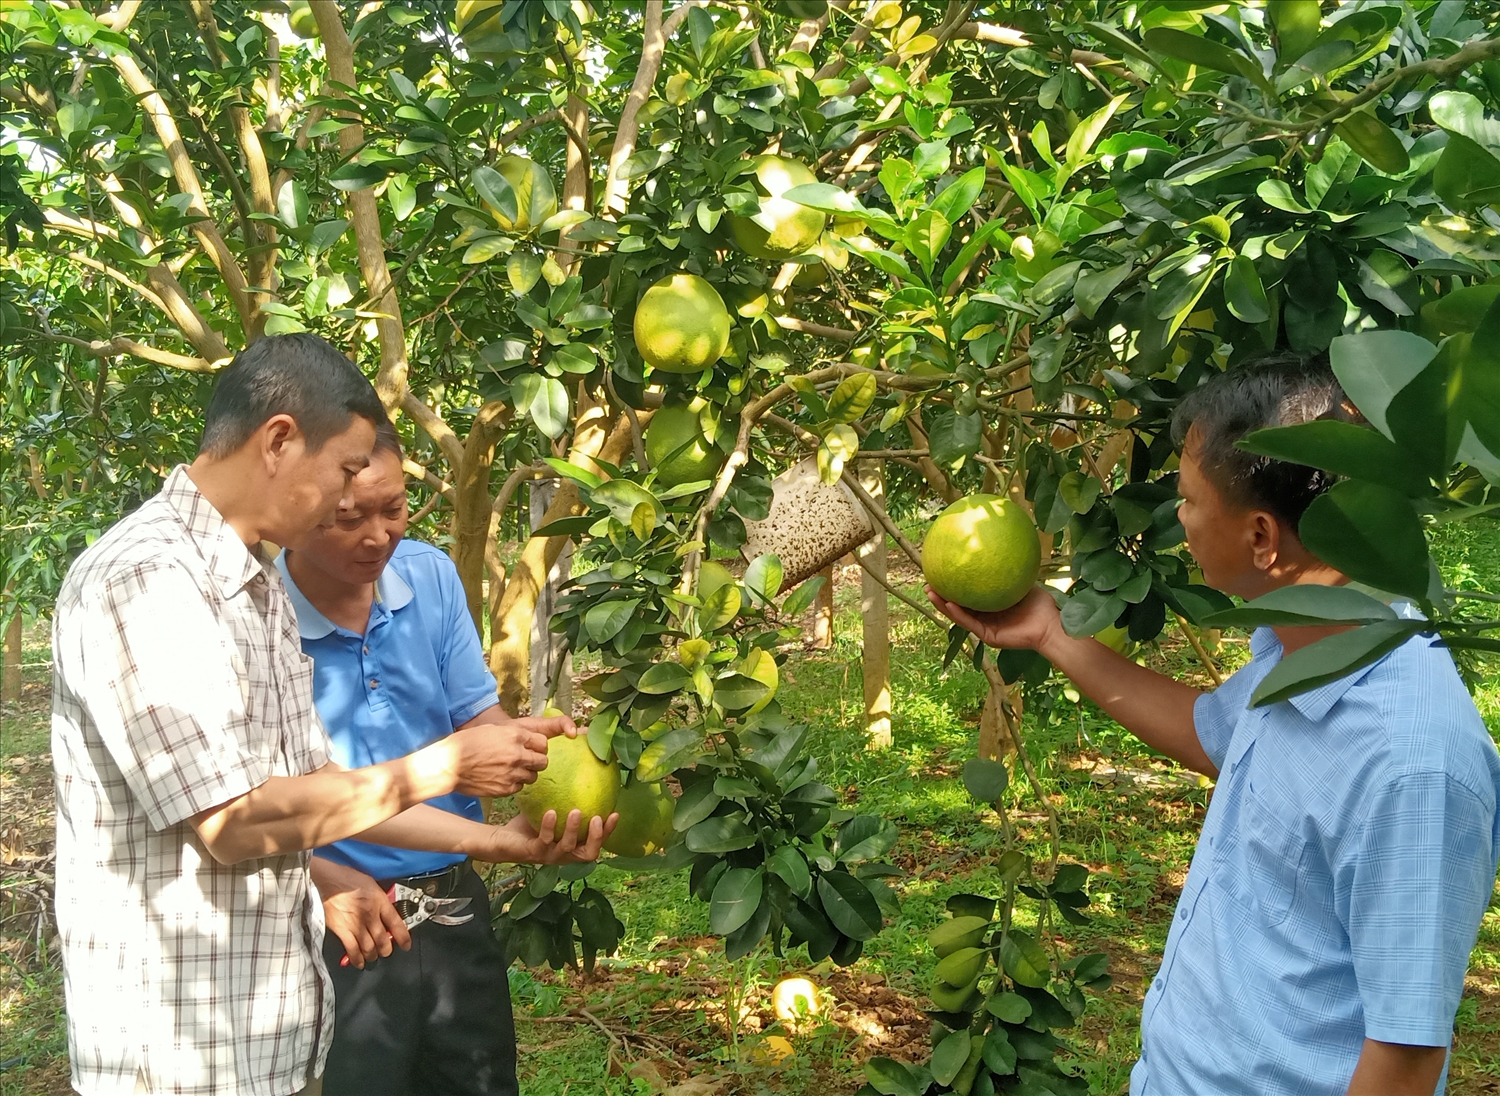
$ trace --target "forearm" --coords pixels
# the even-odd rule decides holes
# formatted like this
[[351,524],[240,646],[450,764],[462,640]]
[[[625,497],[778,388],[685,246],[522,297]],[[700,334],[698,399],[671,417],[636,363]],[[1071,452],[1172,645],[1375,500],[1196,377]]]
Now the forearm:
[[1143,742],[1187,767],[1211,776],[1218,772],[1203,749],[1195,728],[1193,707],[1202,692],[1139,665],[1090,638],[1079,639],[1067,635],[1059,628],[1038,651],[1071,679],[1080,691]]
[[457,853],[487,862],[506,860],[507,843],[503,841],[497,828],[432,806],[419,804],[357,835],[360,840],[402,848],[445,853]]
[[361,769],[343,770],[333,765],[299,777],[274,777],[238,799],[194,817],[194,825],[213,856],[223,864],[313,848],[362,833],[421,802],[454,791],[457,780],[457,755],[448,738],[406,757]]
[[1359,1060],[1347,1091],[1347,1096],[1433,1096],[1446,1058],[1447,1048],[1404,1045],[1365,1039]]

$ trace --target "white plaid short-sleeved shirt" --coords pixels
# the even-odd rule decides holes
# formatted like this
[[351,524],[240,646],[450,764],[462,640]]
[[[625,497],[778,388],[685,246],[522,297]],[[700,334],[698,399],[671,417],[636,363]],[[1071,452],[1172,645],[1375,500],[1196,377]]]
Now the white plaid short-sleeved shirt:
[[287,1096],[321,1074],[333,1024],[332,994],[320,953],[324,922],[304,853],[267,857],[225,866],[213,860],[188,819],[238,797],[273,777],[302,775],[322,767],[330,757],[329,741],[313,707],[311,661],[301,653],[294,613],[276,570],[250,551],[179,466],[158,493],[81,555],[67,576],[55,610],[53,744],[57,797],[57,915],[62,941],[73,1087],[86,1096],[140,1092],[194,1096]]

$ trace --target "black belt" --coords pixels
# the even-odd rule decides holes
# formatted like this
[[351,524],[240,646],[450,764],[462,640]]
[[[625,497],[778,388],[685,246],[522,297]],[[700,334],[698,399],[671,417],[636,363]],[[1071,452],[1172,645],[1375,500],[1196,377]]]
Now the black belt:
[[387,891],[396,883],[419,890],[433,898],[446,898],[452,896],[472,871],[471,862],[466,859],[441,872],[378,881],[381,888]]

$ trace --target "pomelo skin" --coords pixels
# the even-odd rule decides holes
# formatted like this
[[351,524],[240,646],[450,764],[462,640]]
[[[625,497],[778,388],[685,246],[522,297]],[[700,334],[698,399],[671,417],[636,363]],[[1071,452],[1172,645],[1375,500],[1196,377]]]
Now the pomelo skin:
[[753,159],[754,171],[759,187],[770,195],[760,199],[761,215],[775,225],[771,232],[750,218],[731,214],[728,218],[732,234],[740,247],[752,256],[770,259],[785,259],[806,253],[816,244],[823,231],[827,218],[822,212],[782,198],[782,194],[793,187],[816,182],[816,176],[807,166],[795,160],[766,153]]
[[548,740],[548,767],[537,774],[536,782],[524,787],[515,797],[518,808],[534,829],[539,831],[545,814],[549,809],[556,812],[555,838],[560,840],[564,834],[568,815],[573,808],[581,811],[580,834],[584,833],[593,816],[606,820],[613,811],[620,791],[618,763],[599,761],[588,744],[586,734],[574,738],[558,735]]
[[694,274],[679,273],[661,279],[642,296],[635,314],[633,328],[637,346],[644,360],[655,369],[675,373],[697,373],[717,361],[729,345],[730,316],[722,298],[710,283]]
[[603,846],[604,850],[620,856],[641,857],[662,852],[677,836],[672,824],[675,807],[675,798],[663,782],[648,783],[633,780],[628,786],[620,790],[615,806],[620,816],[615,829]]
[[647,457],[657,474],[657,483],[664,487],[672,487],[683,483],[714,479],[725,460],[725,455],[702,434],[699,418],[700,399],[691,403],[664,406],[656,412],[646,430],[644,440]]
[[954,502],[942,512],[927,531],[922,550],[924,576],[931,587],[940,597],[974,611],[995,612],[1012,607],[1035,585],[1039,573],[1040,545],[1035,526],[1025,510],[1007,498],[990,494],[975,494]]

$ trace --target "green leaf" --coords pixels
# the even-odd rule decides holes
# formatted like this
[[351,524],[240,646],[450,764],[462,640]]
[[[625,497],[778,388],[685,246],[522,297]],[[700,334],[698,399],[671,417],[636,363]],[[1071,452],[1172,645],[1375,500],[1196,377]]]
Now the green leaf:
[[887,1057],[876,1057],[866,1061],[864,1068],[865,1076],[871,1087],[882,1096],[924,1096],[927,1086],[919,1083],[913,1075],[911,1067],[903,1063]]
[[1015,993],[1005,992],[990,997],[986,1003],[986,1012],[1006,1023],[1015,1024],[1023,1023],[1031,1014],[1032,1006],[1028,1000]]
[[1452,290],[1441,297],[1424,305],[1421,310],[1423,319],[1437,328],[1441,333],[1472,332],[1478,328],[1490,306],[1500,297],[1500,283],[1467,286]]
[[961,176],[937,195],[929,205],[929,209],[938,213],[949,225],[957,224],[968,211],[983,189],[985,181],[985,169],[981,166],[972,169]]
[[1094,145],[1114,115],[1128,98],[1128,94],[1120,94],[1093,112],[1072,130],[1067,142],[1065,163],[1070,174],[1084,163]]
[[966,1064],[969,1056],[971,1041],[971,1036],[968,1029],[950,1032],[934,1049],[929,1067],[935,1080],[941,1085],[950,1085]]
[[1406,331],[1386,330],[1362,332],[1334,337],[1329,348],[1331,366],[1343,389],[1366,419],[1387,437],[1392,436],[1386,421],[1386,410],[1394,396],[1431,362],[1438,348],[1418,335]]
[[631,618],[640,603],[639,598],[624,600],[610,600],[590,607],[584,615],[584,627],[590,639],[596,644],[602,644],[614,638]]
[[610,761],[613,756],[612,749],[614,736],[619,724],[619,711],[613,708],[605,708],[597,712],[589,724],[587,738],[591,751],[602,761]]
[[850,863],[878,859],[894,846],[898,838],[897,826],[889,820],[873,815],[856,815],[843,824],[837,832],[834,852],[840,861]]
[[1001,761],[981,758],[974,758],[965,762],[962,771],[962,777],[965,788],[974,799],[984,803],[993,803],[1000,799],[1009,783],[1009,772]]
[[[663,695],[678,691],[686,686],[690,680],[690,672],[677,662],[659,662],[649,667],[640,677],[637,687],[640,692],[655,695]],[[649,782],[660,777],[647,778]]]
[[328,180],[336,189],[347,192],[372,188],[384,180],[390,173],[386,165],[378,164],[363,164],[351,161],[340,166],[328,176]]
[[310,250],[317,253],[327,250],[337,242],[348,229],[349,221],[341,219],[319,222],[312,229],[308,244]]
[[983,1047],[983,1061],[993,1074],[1004,1076],[1016,1072],[1017,1052],[1011,1044],[1004,1028],[994,1025],[986,1035]]
[[1453,210],[1463,212],[1500,201],[1500,160],[1492,153],[1459,133],[1451,133],[1433,173],[1432,184],[1439,197]]
[[1228,74],[1244,76],[1262,86],[1267,84],[1259,62],[1207,38],[1170,27],[1154,27],[1144,33],[1143,41],[1148,49],[1196,65]]
[[1257,185],[1256,193],[1261,199],[1274,208],[1287,212],[1302,214],[1310,214],[1314,211],[1295,195],[1285,181],[1268,179]]
[[678,832],[685,832],[711,816],[723,799],[714,791],[714,780],[704,779],[687,785],[675,804],[673,818],[673,828]]
[[1079,470],[1073,470],[1062,476],[1058,483],[1058,493],[1074,513],[1081,515],[1091,510],[1103,487],[1098,480]]
[[782,616],[797,617],[807,610],[813,603],[826,580],[823,576],[814,576],[801,583],[793,593],[786,598],[781,607]]
[[930,273],[936,258],[951,235],[951,226],[941,213],[930,209],[919,214],[908,224],[905,234],[905,242],[910,253],[916,257],[924,270]]
[[628,526],[638,507],[645,504],[655,512],[658,524],[667,517],[666,509],[654,495],[645,488],[627,479],[619,478],[604,482],[592,490],[590,497],[593,504],[605,506],[616,520]]
[[687,830],[684,841],[691,851],[700,853],[721,854],[750,847],[756,843],[757,833],[739,815],[711,817]]
[[817,891],[829,920],[845,936],[861,941],[873,938],[880,930],[883,920],[876,900],[862,881],[844,871],[833,871],[820,874],[817,881]]
[[1295,63],[1289,66],[1276,80],[1275,89],[1278,96],[1283,96],[1288,92],[1349,62],[1358,53],[1355,43],[1346,39],[1330,39],[1305,52]]
[[857,216],[866,212],[856,197],[831,184],[816,182],[788,188],[781,196],[786,200],[830,214],[851,215]]
[[1346,676],[1384,656],[1427,627],[1424,621],[1392,620],[1362,626],[1346,632],[1337,633],[1283,657],[1257,687],[1252,696],[1250,706],[1255,707],[1276,703]]
[[1420,599],[1426,598],[1429,584],[1429,556],[1421,523],[1407,498],[1389,488],[1362,481],[1344,481],[1313,500],[1299,523],[1298,534],[1303,544],[1320,559],[1356,581],[1378,588]]
[[460,262],[469,265],[485,262],[501,254],[508,254],[513,248],[514,242],[511,238],[497,234],[490,234],[475,239],[466,249]]
[[1466,356],[1462,362],[1458,395],[1458,407],[1480,443],[1493,453],[1500,453],[1500,297],[1495,304],[1491,304],[1474,335]]
[[750,707],[766,697],[770,690],[768,685],[747,675],[735,672],[715,680],[713,700],[727,711],[741,711]]
[[1387,175],[1402,175],[1410,168],[1410,155],[1394,131],[1370,111],[1358,111],[1349,115],[1335,127],[1335,132],[1370,166]]
[[1089,319],[1093,319],[1101,305],[1129,274],[1133,263],[1126,262],[1098,271],[1081,271],[1073,285],[1074,300],[1080,311]]
[[1245,604],[1206,616],[1201,623],[1208,627],[1238,627],[1321,625],[1332,623],[1376,623],[1396,619],[1395,611],[1384,603],[1358,590],[1346,586],[1292,585],[1273,591]]
[[540,278],[542,270],[542,258],[534,253],[512,252],[508,260],[506,270],[513,292],[518,296],[527,294]]
[[760,905],[764,891],[764,876],[760,869],[732,868],[721,876],[713,891],[710,903],[709,921],[711,932],[725,937],[749,921]]
[[808,899],[812,892],[812,879],[806,859],[798,849],[790,845],[782,845],[776,849],[766,863],[767,870],[782,879],[793,894],[802,899]]
[[830,420],[840,423],[852,423],[863,417],[868,411],[878,392],[877,380],[872,373],[860,373],[845,377],[828,397],[826,413]]
[[712,591],[704,600],[699,615],[699,625],[704,632],[713,632],[723,627],[737,617],[742,605],[742,596],[738,586],[732,583],[728,583]]
[[1286,64],[1299,59],[1317,38],[1321,28],[1321,5],[1319,0],[1280,0],[1266,9],[1275,31],[1279,62]]
[[1244,255],[1238,255],[1230,262],[1224,279],[1224,296],[1230,312],[1237,318],[1246,323],[1257,324],[1265,321],[1271,315],[1267,295],[1253,260]]
[[471,174],[470,181],[483,201],[508,222],[514,223],[518,215],[518,200],[515,190],[507,179],[498,171],[486,165],[480,165]]
[[745,587],[756,595],[766,603],[770,603],[779,593],[783,578],[783,566],[780,558],[772,553],[763,553],[751,561],[747,566],[742,581]]
[[308,194],[301,182],[293,180],[282,187],[277,199],[278,214],[288,228],[295,229],[302,227],[306,222],[310,206]]
[[1290,426],[1257,430],[1239,441],[1236,446],[1243,450],[1287,462],[1328,470],[1339,475],[1380,484],[1414,497],[1433,493],[1428,479],[1414,463],[1410,454],[1371,427],[1334,420],[1316,420]]
[[1467,92],[1445,89],[1433,94],[1427,104],[1429,113],[1434,122],[1448,131],[1484,148],[1500,148],[1500,121],[1488,117],[1480,100]]
[[942,282],[944,286],[950,285],[973,261],[982,249],[995,237],[1000,236],[1002,244],[1008,244],[1010,237],[1004,230],[1002,219],[997,217],[992,219],[970,237],[953,260],[945,269],[942,276]]
[[1017,984],[1034,988],[1044,988],[1050,976],[1050,966],[1046,953],[1030,935],[1020,930],[1012,929],[1002,940],[1000,954],[1001,963],[1006,974]]

